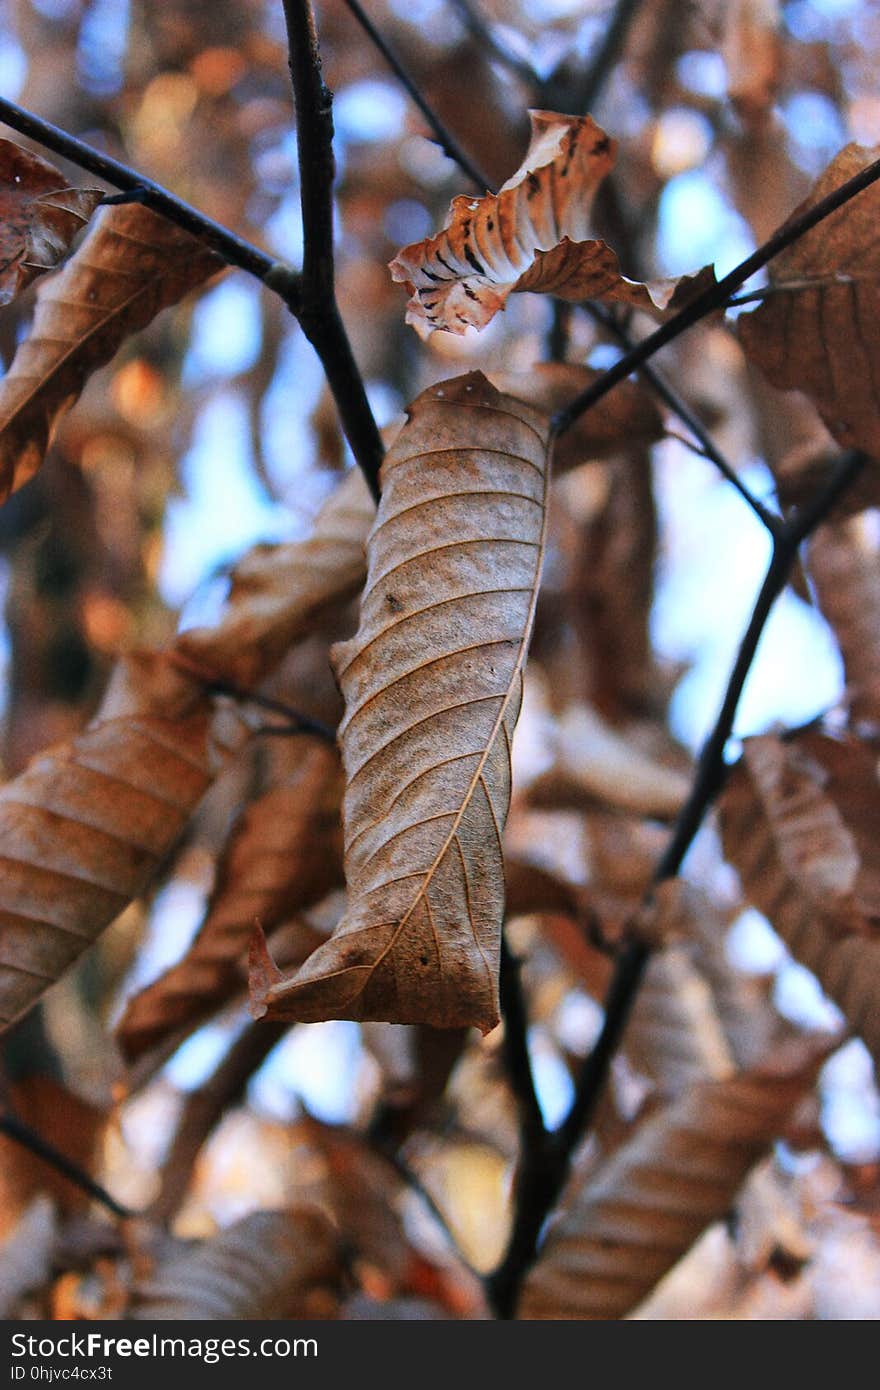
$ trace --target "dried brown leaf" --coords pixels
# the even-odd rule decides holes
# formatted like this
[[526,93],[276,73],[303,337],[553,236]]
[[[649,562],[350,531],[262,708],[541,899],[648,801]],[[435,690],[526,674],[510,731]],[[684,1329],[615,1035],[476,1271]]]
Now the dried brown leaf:
[[682,1096],[641,1123],[630,1141],[621,1146],[597,1172],[589,1170],[578,1191],[577,1176],[571,1201],[549,1231],[538,1260],[525,1283],[518,1316],[528,1319],[615,1319],[630,1313],[712,1222],[723,1217],[751,1168],[780,1132],[788,1115],[809,1089],[827,1052],[813,1044],[791,1050],[761,1069],[694,1086]]
[[880,940],[877,932],[880,904],[876,840],[877,792],[876,754],[853,739],[840,740],[809,732],[786,744],[770,736],[746,740],[743,757],[726,785],[719,809],[725,854],[739,872],[747,896],[767,916],[797,959],[811,970],[876,1057],[880,1060],[880,993]]
[[341,771],[336,750],[318,739],[301,738],[284,745],[286,771],[246,809],[233,831],[218,869],[217,881],[200,931],[184,958],[130,1000],[116,1033],[124,1054],[132,1062],[184,1025],[194,1026],[214,1004],[242,985],[240,965],[256,922],[267,932],[292,913],[307,908],[342,880],[341,826],[340,821]]
[[[769,295],[755,312],[741,317],[737,326],[744,350],[777,388],[802,390],[814,402],[833,437],[843,446],[860,448],[874,455],[880,453],[880,398],[877,387],[880,375],[880,243],[875,235],[880,203],[880,188],[873,184],[779,254],[769,266],[770,285],[796,287]],[[809,208],[879,157],[880,149],[849,144],[836,156],[793,216]]]
[[272,1016],[307,1021],[336,1016],[490,1029],[498,1020],[498,967],[503,900],[501,836],[510,798],[510,743],[520,704],[523,669],[539,583],[545,536],[548,424],[529,407],[499,394],[478,372],[432,388],[419,397],[383,467],[382,503],[369,542],[370,569],[356,638],[335,648],[334,662],[347,707],[340,735],[347,780],[344,808],[349,909],[333,938],[292,978],[284,981],[263,957],[254,981],[255,1008]]
[[33,279],[58,265],[76,235],[89,220],[104,195],[103,190],[69,187],[60,171],[44,158],[8,140],[0,140],[0,305],[9,304]]
[[192,628],[179,636],[176,647],[182,656],[210,675],[250,689],[298,638],[306,634],[329,608],[357,594],[366,574],[366,538],[375,516],[375,506],[359,469],[355,469],[344,479],[319,512],[311,536],[305,540],[274,546],[255,546],[235,569],[222,629]]
[[110,361],[125,338],[145,327],[161,309],[172,305],[223,267],[219,258],[196,239],[146,207],[132,204],[101,209],[81,246],[60,273],[39,287],[32,329],[18,349],[0,385],[0,500],[25,482],[39,467],[54,429],[64,412],[76,401],[90,375]]
[[782,55],[780,32],[781,17],[779,0],[734,0],[725,7],[725,30],[721,52],[727,67],[729,98],[747,127],[759,126],[769,115],[779,84]]
[[531,111],[531,142],[521,166],[496,195],[455,197],[441,233],[403,248],[389,266],[393,279],[406,285],[411,296],[406,318],[425,338],[440,328],[460,335],[469,327],[483,328],[503,306],[511,292],[530,290],[577,302],[588,299],[622,302],[655,315],[674,310],[713,278],[709,268],[696,276],[647,286],[622,276],[616,253],[602,240],[589,239],[590,213],[596,189],[614,165],[616,144],[589,116],[571,117],[545,111]]
[[341,1275],[337,1239],[329,1221],[319,1211],[299,1209],[254,1212],[212,1237],[187,1247],[173,1249],[160,1260],[153,1273],[137,1285],[127,1317],[133,1320],[253,1320],[301,1317],[307,1310],[305,1298],[313,1287],[335,1283]]
[[80,736],[37,757],[22,774],[0,790],[0,858],[4,869],[0,885],[0,1017],[5,1024],[18,1017],[67,969],[132,898],[141,893],[185,826],[190,815],[211,780],[221,754],[211,735],[212,704],[160,656],[129,657],[97,716]]
[[653,1079],[661,1091],[668,1095],[679,1095],[697,1082],[723,1079],[732,1075],[735,1069],[733,1060],[709,986],[695,967],[686,948],[678,945],[670,945],[652,955],[625,1037],[626,1052],[638,1069]]

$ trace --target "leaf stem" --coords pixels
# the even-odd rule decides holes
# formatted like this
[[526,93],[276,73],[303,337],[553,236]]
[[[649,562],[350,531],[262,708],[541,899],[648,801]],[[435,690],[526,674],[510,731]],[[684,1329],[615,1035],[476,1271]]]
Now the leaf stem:
[[0,1132],[49,1165],[74,1185],[101,1204],[116,1216],[124,1219],[136,1215],[133,1211],[116,1200],[102,1185],[98,1183],[78,1165],[35,1131],[9,1113],[0,1115]]

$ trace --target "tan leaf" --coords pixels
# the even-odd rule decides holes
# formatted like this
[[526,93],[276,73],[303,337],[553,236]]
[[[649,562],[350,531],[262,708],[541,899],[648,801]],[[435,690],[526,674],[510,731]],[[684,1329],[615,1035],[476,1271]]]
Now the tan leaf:
[[133,1320],[242,1320],[281,1319],[307,1315],[306,1295],[316,1286],[335,1283],[341,1272],[336,1236],[327,1218],[316,1210],[300,1209],[254,1212],[214,1236],[184,1248],[175,1248],[160,1261],[150,1277],[137,1285],[127,1317]]
[[95,939],[131,899],[141,893],[176,840],[212,778],[219,754],[211,739],[212,704],[160,656],[130,657],[98,715],[78,738],[38,756],[23,773],[0,790],[0,1018],[5,1024],[22,1014]]
[[[874,455],[880,453],[880,404],[876,384],[880,377],[880,243],[875,235],[880,203],[880,188],[874,183],[769,262],[770,284],[796,287],[769,295],[754,313],[740,316],[738,328],[743,348],[777,388],[802,390],[814,402],[833,437],[845,447],[856,447]],[[877,158],[880,149],[849,144],[835,157],[794,215],[815,204]]]
[[863,520],[858,517],[820,526],[809,543],[808,568],[814,585],[819,608],[834,631],[844,663],[848,704],[851,719],[880,722],[880,572],[877,549]]
[[[586,461],[607,457],[639,443],[649,444],[664,436],[664,422],[653,396],[636,382],[626,380],[620,383],[591,409],[583,414],[567,432],[555,441],[552,469],[557,476]],[[488,378],[498,391],[525,401],[549,415],[566,406],[602,374],[597,370],[573,363],[535,363],[528,372],[489,372]]]
[[711,1223],[723,1217],[754,1163],[779,1134],[788,1115],[810,1087],[826,1054],[813,1043],[808,1053],[802,1048],[787,1053],[766,1068],[698,1085],[641,1123],[630,1141],[621,1146],[598,1171],[589,1171],[579,1188],[576,1176],[570,1203],[550,1229],[540,1255],[524,1285],[518,1316],[525,1319],[616,1319],[629,1314]]
[[[814,734],[807,739],[805,756],[799,747],[804,735],[792,747],[769,736],[746,741],[744,755],[728,781],[719,808],[725,854],[739,872],[747,896],[767,916],[796,958],[811,970],[880,1063],[880,941],[877,936],[876,797],[876,757],[853,741],[844,743]],[[845,823],[836,799],[850,812]]]
[[212,676],[251,689],[297,638],[306,633],[329,607],[355,595],[363,584],[366,571],[366,538],[375,516],[375,506],[359,468],[345,478],[318,513],[311,536],[305,540],[274,546],[255,546],[235,569],[222,629],[191,628],[178,638],[177,649],[183,656]]
[[454,198],[446,224],[439,234],[403,248],[389,265],[394,280],[405,284],[411,296],[406,319],[425,337],[440,328],[460,335],[469,327],[483,328],[503,306],[511,292],[533,290],[576,302],[588,299],[623,302],[655,315],[677,307],[712,279],[712,270],[700,271],[699,276],[650,286],[623,277],[615,252],[602,240],[589,239],[590,211],[597,188],[614,164],[616,144],[589,116],[571,117],[545,111],[531,111],[531,143],[521,166],[496,195]]
[[552,768],[531,786],[528,797],[535,804],[603,804],[661,819],[675,817],[688,792],[689,780],[683,773],[648,756],[585,704],[572,704],[564,712],[557,723],[557,756]]
[[77,399],[90,375],[111,360],[125,337],[145,327],[160,310],[175,303],[223,267],[220,259],[187,233],[145,207],[134,204],[101,209],[82,244],[61,272],[39,287],[32,329],[19,347],[0,386],[0,500],[22,484],[37,470],[60,417]]
[[548,422],[528,407],[499,394],[478,372],[432,388],[418,398],[382,469],[383,498],[369,542],[369,572],[357,635],[335,649],[334,662],[347,708],[340,734],[347,781],[344,810],[349,908],[335,936],[291,979],[274,978],[265,959],[254,988],[256,1010],[304,1021],[337,1016],[451,1026],[475,1025],[487,1032],[498,1020],[498,969],[503,899],[501,836],[510,798],[510,743],[520,704],[523,669],[539,584],[545,537]]
[[723,1079],[734,1073],[734,1063],[709,987],[693,964],[685,946],[670,945],[652,955],[624,1040],[627,1054],[638,1068],[656,1082],[661,1091],[668,1095],[678,1095],[697,1082]]
[[183,1025],[195,1025],[215,1003],[243,984],[239,966],[256,922],[267,932],[292,913],[306,908],[342,880],[342,866],[340,817],[341,775],[336,749],[316,739],[285,740],[283,763],[271,786],[248,806],[232,833],[218,869],[218,876],[201,929],[185,957],[130,1000],[116,1033],[126,1059],[133,1061]]
[[57,265],[76,235],[87,222],[104,196],[102,189],[70,188],[61,172],[43,158],[9,140],[0,140],[0,305],[8,304],[34,279]]

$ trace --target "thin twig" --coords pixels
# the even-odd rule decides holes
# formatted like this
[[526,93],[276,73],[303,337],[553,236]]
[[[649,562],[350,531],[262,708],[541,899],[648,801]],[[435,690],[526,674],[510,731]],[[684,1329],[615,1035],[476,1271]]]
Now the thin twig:
[[[781,518],[766,507],[744,484],[733,467],[718,448],[699,418],[673,388],[650,363],[644,363],[638,372],[671,411],[685,424],[699,444],[701,453],[714,464],[723,477],[733,486],[772,536],[777,536],[782,526]],[[609,330],[626,350],[633,349],[633,342],[614,314],[603,305],[591,304],[589,310],[591,316]]]
[[487,22],[470,0],[451,0],[452,5],[471,35],[483,49],[537,93],[543,95],[544,81],[527,59],[518,54],[501,40],[494,25]]
[[699,294],[685,307],[624,355],[595,382],[552,418],[556,433],[564,433],[577,419],[620,382],[647,362],[657,351],[713,312],[725,306],[733,293],[759,269],[880,178],[880,159],[877,159],[815,204],[789,220],[748,257],[719,281]]
[[345,0],[347,7],[394,73],[431,128],[436,141],[446,156],[455,162],[480,191],[490,189],[491,183],[470,159],[424,98],[416,83],[357,0]]
[[503,1048],[506,1075],[517,1102],[523,1148],[542,1146],[547,1133],[535,1086],[528,1046],[528,1019],[520,975],[521,963],[511,950],[504,935],[502,935],[500,974],[501,1009],[504,1021]]
[[49,1165],[73,1184],[118,1217],[125,1219],[137,1214],[116,1199],[77,1164],[28,1126],[13,1116],[5,1114],[0,1116],[0,1132]]
[[304,239],[304,260],[296,315],[304,332],[318,354],[338,408],[347,439],[376,501],[380,494],[379,472],[384,454],[384,448],[336,301],[334,277],[332,192],[334,176],[332,96],[323,81],[317,34],[310,0],[283,0],[294,97]]
[[[534,1165],[525,1173],[511,1237],[502,1262],[487,1281],[487,1294],[499,1317],[512,1318],[523,1279],[535,1257],[544,1221],[557,1200],[569,1171],[572,1154],[590,1122],[606,1084],[611,1064],[632,1011],[651,952],[645,941],[635,939],[628,942],[619,955],[606,998],[602,1031],[578,1078],[573,1103],[562,1125],[550,1136],[541,1167]],[[808,505],[790,517],[774,539],[773,554],[732,670],[717,721],[704,745],[690,793],[679,814],[673,833],[652,877],[654,886],[676,875],[726,776],[725,752],[742,692],[773,605],[785,586],[800,546],[829,512],[869,461],[863,454],[853,453],[842,456],[833,474]]]
[[577,93],[579,111],[583,113],[591,112],[606,82],[622,53],[632,23],[641,5],[641,0],[617,0],[613,13],[593,56],[582,83],[578,84]]
[[294,313],[299,279],[295,271],[233,233],[142,174],[10,101],[0,97],[0,119],[9,126],[116,187],[139,197],[145,204],[203,241],[229,264],[237,267],[263,281],[273,272],[276,277],[283,272],[288,280],[288,302]]

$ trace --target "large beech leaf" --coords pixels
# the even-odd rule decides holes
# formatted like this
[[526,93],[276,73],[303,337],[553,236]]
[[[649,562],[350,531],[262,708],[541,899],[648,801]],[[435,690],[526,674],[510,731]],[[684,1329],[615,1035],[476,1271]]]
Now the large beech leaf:
[[282,979],[265,955],[256,954],[253,987],[255,1011],[305,1021],[336,1016],[490,1029],[498,1020],[498,968],[504,895],[501,838],[510,798],[510,743],[521,700],[522,674],[535,608],[545,541],[549,423],[528,406],[501,395],[477,372],[431,388],[418,398],[382,469],[382,499],[368,545],[369,569],[357,635],[334,649],[334,663],[347,708],[340,733],[347,782],[344,809],[348,910],[336,933],[291,979]]
[[[880,244],[876,232],[880,206],[880,187],[874,183],[770,261],[769,272],[771,286],[794,286],[768,296],[756,312],[741,316],[737,326],[744,350],[776,387],[804,391],[817,407],[830,432],[840,444],[880,455],[880,273]],[[794,216],[816,203],[879,157],[880,148],[849,144],[834,158]]]
[[410,294],[407,319],[424,337],[439,329],[461,334],[469,327],[483,328],[504,305],[511,292],[530,290],[577,302],[589,299],[622,302],[656,315],[675,308],[711,278],[712,271],[701,271],[699,277],[647,285],[623,277],[615,252],[603,241],[589,237],[590,211],[597,188],[614,164],[616,144],[589,116],[575,117],[544,111],[531,111],[531,142],[521,166],[497,193],[478,198],[459,196],[453,200],[446,224],[439,234],[403,248],[389,266],[394,279],[405,284]]
[[97,937],[131,899],[141,893],[180,834],[212,778],[222,754],[212,735],[212,703],[161,656],[129,657],[94,721],[75,739],[39,755],[25,771],[0,790],[0,1022],[7,1023],[23,1013]]
[[308,632],[329,607],[354,596],[363,584],[366,571],[366,539],[377,510],[360,471],[356,468],[343,480],[318,513],[311,535],[303,541],[254,547],[235,568],[223,627],[189,629],[178,638],[176,650],[207,674],[248,688],[258,681],[296,639]]
[[697,1082],[722,1079],[735,1072],[734,1062],[709,986],[690,959],[686,947],[670,944],[652,957],[625,1036],[626,1051],[631,1060],[668,1095],[677,1095]]
[[328,1219],[318,1210],[296,1208],[288,1210],[254,1212],[212,1237],[186,1246],[176,1245],[160,1259],[151,1274],[136,1285],[127,1315],[131,1320],[242,1320],[279,1319],[308,1316],[307,1294],[314,1288],[332,1286],[341,1278],[341,1262],[337,1238]]
[[85,240],[60,273],[39,287],[33,323],[0,384],[0,500],[22,484],[38,469],[53,431],[63,413],[77,400],[90,374],[109,362],[127,336],[144,328],[160,310],[175,303],[223,267],[221,260],[194,237],[145,207],[133,204],[103,208],[93,221]]
[[809,1088],[827,1051],[812,1043],[776,1057],[763,1068],[693,1086],[679,1098],[644,1121],[598,1170],[589,1167],[581,1180],[576,1177],[570,1202],[549,1230],[539,1257],[525,1283],[517,1316],[526,1319],[614,1319],[627,1315],[689,1248],[707,1226],[724,1216],[751,1168],[779,1134],[787,1118]]
[[810,968],[880,1063],[880,857],[875,836],[880,804],[876,754],[870,746],[809,731],[786,743],[767,735],[745,741],[743,757],[729,779],[720,802],[720,820],[725,854],[739,872],[747,896],[768,918],[798,960]]
[[125,1056],[131,1061],[183,1026],[197,1023],[218,997],[222,1000],[244,981],[238,969],[256,921],[268,932],[293,912],[305,909],[342,880],[341,830],[339,809],[342,787],[338,756],[334,748],[313,738],[285,741],[287,772],[247,807],[232,833],[218,869],[217,881],[201,929],[184,958],[130,1000],[116,1033]]
[[9,304],[33,279],[58,265],[76,235],[87,222],[104,196],[102,189],[70,188],[60,171],[43,158],[9,140],[0,140],[0,305]]

